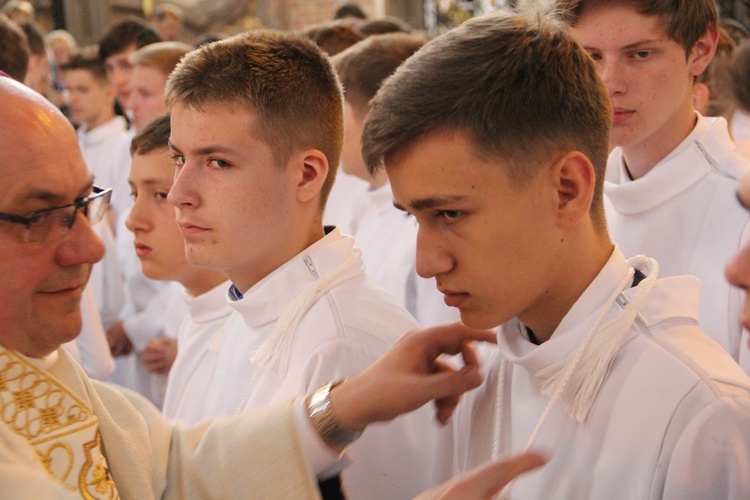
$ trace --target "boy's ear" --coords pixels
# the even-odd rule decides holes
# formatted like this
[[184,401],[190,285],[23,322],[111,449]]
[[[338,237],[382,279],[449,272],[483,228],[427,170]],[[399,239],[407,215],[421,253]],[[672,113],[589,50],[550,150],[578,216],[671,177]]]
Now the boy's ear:
[[701,82],[694,83],[693,94],[693,106],[696,110],[705,115],[705,111],[707,110],[711,95],[709,87],[705,83]]
[[716,25],[711,25],[704,34],[700,37],[691,50],[688,56],[688,61],[690,68],[692,77],[700,75],[705,70],[715,53],[718,43],[719,33]]
[[321,151],[313,149],[304,151],[299,153],[300,161],[296,164],[302,166],[297,171],[297,199],[301,202],[308,202],[318,197],[320,192],[329,172],[329,167],[327,157]]
[[596,176],[594,168],[591,162],[582,152],[572,151],[567,153],[552,166],[551,174],[557,195],[557,215],[558,225],[562,228],[573,226],[589,213],[594,194],[596,182]]

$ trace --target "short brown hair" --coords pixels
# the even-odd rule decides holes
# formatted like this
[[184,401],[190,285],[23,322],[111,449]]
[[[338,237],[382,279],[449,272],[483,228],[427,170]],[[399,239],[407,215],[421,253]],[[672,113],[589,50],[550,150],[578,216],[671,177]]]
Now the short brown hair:
[[128,16],[111,26],[105,33],[99,42],[99,57],[104,60],[127,49],[131,46],[135,46],[137,49],[153,43],[162,41],[162,39],[155,29],[143,20],[134,16]]
[[524,185],[538,173],[540,167],[562,152],[581,151],[591,160],[596,173],[596,183],[591,212],[595,225],[605,227],[602,205],[602,191],[608,153],[608,134],[612,113],[607,92],[590,57],[572,38],[565,26],[551,18],[533,17],[507,12],[499,12],[473,19],[431,41],[404,63],[383,85],[371,104],[371,110],[363,132],[363,158],[372,174],[392,156],[428,134],[444,131],[460,131],[466,133],[481,155],[502,158],[512,182],[519,186]]
[[69,61],[60,66],[60,70],[64,72],[71,70],[83,70],[88,71],[99,83],[107,83],[107,78],[106,69],[103,61],[98,56],[98,49],[94,46],[85,47],[79,52],[72,55]]
[[167,149],[171,132],[170,113],[165,113],[150,120],[132,139],[130,150],[131,156],[136,155],[145,155],[160,149]]
[[640,14],[660,16],[665,24],[667,36],[683,46],[685,53],[689,54],[696,42],[713,26],[717,24],[717,13],[715,0],[559,0],[553,0],[551,8],[560,15],[567,24],[574,26],[577,22],[581,13],[586,6],[598,4],[626,3],[631,4]]
[[0,48],[0,69],[17,81],[23,83],[28,68],[28,64],[31,53],[26,35],[21,28],[4,14],[0,13]]
[[132,53],[129,57],[129,61],[132,65],[136,65],[154,68],[168,76],[177,65],[182,57],[194,48],[186,43],[168,41],[154,43],[145,46]]
[[243,106],[255,114],[255,127],[248,132],[270,145],[278,166],[284,166],[294,151],[309,148],[319,149],[328,159],[329,173],[321,191],[322,204],[326,201],[335,177],[343,142],[343,102],[341,85],[327,56],[311,41],[301,34],[269,30],[256,30],[203,46],[184,57],[167,82],[166,100],[169,107],[177,103],[199,109],[218,104]]
[[309,26],[302,32],[321,48],[328,56],[333,56],[339,53],[366,38],[366,36],[356,27],[345,21],[329,21],[320,24]]
[[394,33],[369,37],[331,58],[343,86],[346,100],[352,107],[359,117],[364,117],[369,110],[369,102],[376,94],[384,80],[396,71],[398,66],[425,44],[427,39],[421,36],[402,33]]

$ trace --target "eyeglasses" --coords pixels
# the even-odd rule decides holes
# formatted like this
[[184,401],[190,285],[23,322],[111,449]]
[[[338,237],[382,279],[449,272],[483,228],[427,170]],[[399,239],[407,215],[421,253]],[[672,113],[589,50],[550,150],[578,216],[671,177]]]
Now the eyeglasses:
[[79,212],[83,213],[92,225],[100,222],[107,210],[113,188],[104,188],[93,186],[93,194],[68,205],[34,212],[26,216],[22,216],[0,212],[0,220],[23,225],[25,227],[22,240],[27,243],[49,243],[64,237],[72,227],[76,220]]

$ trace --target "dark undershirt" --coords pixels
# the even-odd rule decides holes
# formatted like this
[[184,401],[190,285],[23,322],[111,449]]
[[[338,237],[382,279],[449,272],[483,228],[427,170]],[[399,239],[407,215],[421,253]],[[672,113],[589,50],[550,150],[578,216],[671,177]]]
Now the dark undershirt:
[[[647,277],[639,270],[635,269],[633,280],[631,287],[635,287],[639,285],[642,280]],[[525,326],[526,331],[529,341],[535,345],[540,345],[541,343],[532,330],[527,326]]]

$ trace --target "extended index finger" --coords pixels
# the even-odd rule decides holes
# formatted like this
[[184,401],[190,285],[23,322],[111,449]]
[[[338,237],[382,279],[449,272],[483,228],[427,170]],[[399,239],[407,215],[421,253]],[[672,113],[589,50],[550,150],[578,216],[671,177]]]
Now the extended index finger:
[[436,354],[444,353],[453,355],[461,352],[465,343],[471,341],[487,342],[496,343],[496,335],[494,331],[484,330],[476,330],[468,327],[458,322],[450,324],[442,325],[429,328],[419,332],[423,337],[423,341],[430,345]]

